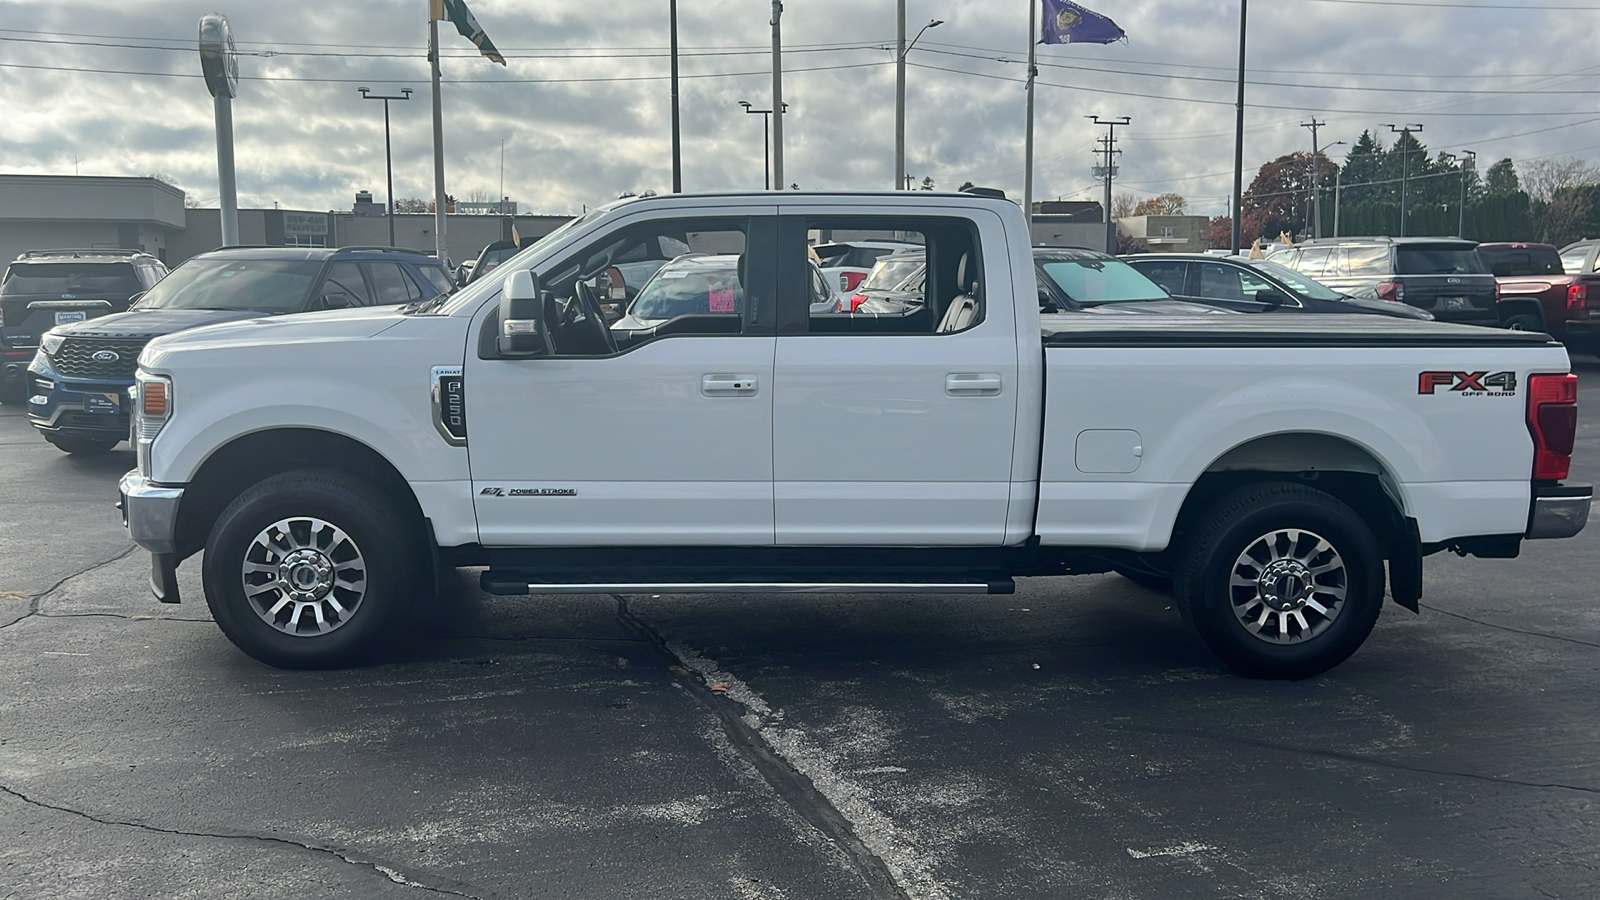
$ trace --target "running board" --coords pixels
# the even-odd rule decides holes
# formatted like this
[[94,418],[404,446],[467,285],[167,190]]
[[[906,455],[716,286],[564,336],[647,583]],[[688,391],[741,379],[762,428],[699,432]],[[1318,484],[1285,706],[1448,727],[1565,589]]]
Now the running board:
[[1013,594],[1016,586],[1009,577],[995,579],[927,582],[909,581],[852,581],[774,582],[743,581],[701,582],[549,582],[530,581],[521,573],[498,573],[491,570],[480,575],[480,587],[487,593],[496,595],[635,594],[643,593],[660,594],[820,594],[843,593],[952,594]]

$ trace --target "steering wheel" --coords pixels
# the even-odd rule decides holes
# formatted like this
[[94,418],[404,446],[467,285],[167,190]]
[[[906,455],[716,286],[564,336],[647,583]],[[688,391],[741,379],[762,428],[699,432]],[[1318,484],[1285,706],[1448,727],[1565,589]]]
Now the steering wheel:
[[581,323],[575,323],[587,332],[588,341],[594,345],[596,353],[617,353],[617,347],[612,333],[605,320],[597,298],[592,288],[582,281],[577,281],[573,303],[580,306],[583,318]]

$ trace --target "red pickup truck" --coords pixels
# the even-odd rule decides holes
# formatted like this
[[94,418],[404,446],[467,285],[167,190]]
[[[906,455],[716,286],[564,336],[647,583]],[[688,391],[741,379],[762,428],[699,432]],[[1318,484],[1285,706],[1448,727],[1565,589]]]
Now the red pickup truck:
[[1485,263],[1496,277],[1500,295],[1497,306],[1500,325],[1511,329],[1546,332],[1575,352],[1600,353],[1600,316],[1592,317],[1591,295],[1594,305],[1600,305],[1600,260],[1596,259],[1600,241],[1576,243],[1558,252],[1554,245],[1533,243],[1483,243],[1477,248]]

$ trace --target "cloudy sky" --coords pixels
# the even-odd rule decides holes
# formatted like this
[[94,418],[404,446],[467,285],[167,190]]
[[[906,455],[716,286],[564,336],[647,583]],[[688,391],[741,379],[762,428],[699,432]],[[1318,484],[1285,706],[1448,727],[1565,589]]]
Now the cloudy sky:
[[[314,209],[347,208],[360,188],[384,196],[381,104],[361,100],[355,88],[414,89],[413,100],[393,106],[396,195],[432,195],[425,0],[28,0],[0,0],[0,172],[96,175],[165,174],[203,205],[217,205],[213,117],[194,45],[198,19],[211,11],[228,15],[243,56],[235,119],[240,205]],[[1599,65],[1600,0],[1257,0],[1249,9],[1245,182],[1262,162],[1311,144],[1306,120],[1324,120],[1323,145],[1390,124],[1422,123],[1429,150],[1477,150],[1481,170],[1498,158],[1593,157],[1600,149]],[[510,62],[506,69],[485,61],[446,24],[442,27],[447,190],[459,197],[498,192],[504,141],[504,191],[530,212],[570,213],[630,190],[671,189],[667,0],[470,0],[473,12]],[[1040,47],[1035,196],[1095,199],[1092,114],[1133,118],[1119,133],[1120,192],[1184,194],[1196,213],[1221,214],[1231,189],[1239,0],[1090,0],[1129,33],[1127,44]],[[968,180],[1022,194],[1027,0],[907,0],[910,28],[942,18],[909,55],[907,171],[950,189]],[[788,0],[783,18],[786,178],[806,189],[887,189],[893,180],[894,0]],[[744,115],[737,101],[770,104],[769,0],[679,0],[685,190],[760,188],[763,174],[761,117]]]

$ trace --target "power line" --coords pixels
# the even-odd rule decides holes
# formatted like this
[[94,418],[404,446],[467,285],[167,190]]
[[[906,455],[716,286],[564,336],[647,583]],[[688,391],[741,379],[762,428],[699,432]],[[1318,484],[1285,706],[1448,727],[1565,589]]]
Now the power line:
[[[586,78],[512,79],[503,78],[485,79],[443,79],[443,83],[467,85],[520,84],[569,84],[648,81],[667,80],[671,75],[657,75],[592,77]],[[158,72],[4,63],[0,63],[0,68],[71,72],[85,74],[101,74],[158,77],[203,78],[200,73]],[[402,81],[407,79],[371,76],[359,78],[328,78],[281,76],[240,76],[241,81],[292,83],[367,83],[377,81]],[[826,66],[785,68],[788,73],[831,71],[876,67],[891,65],[890,61]],[[681,74],[679,78],[708,78],[770,76],[770,69],[761,71]]]
[[1559,5],[1538,5],[1518,4],[1514,5],[1492,4],[1478,4],[1443,2],[1419,2],[1419,0],[1306,0],[1306,2],[1318,2],[1347,5],[1450,9],[1466,9],[1530,11],[1546,10],[1551,11],[1600,11],[1600,7],[1594,6]]

